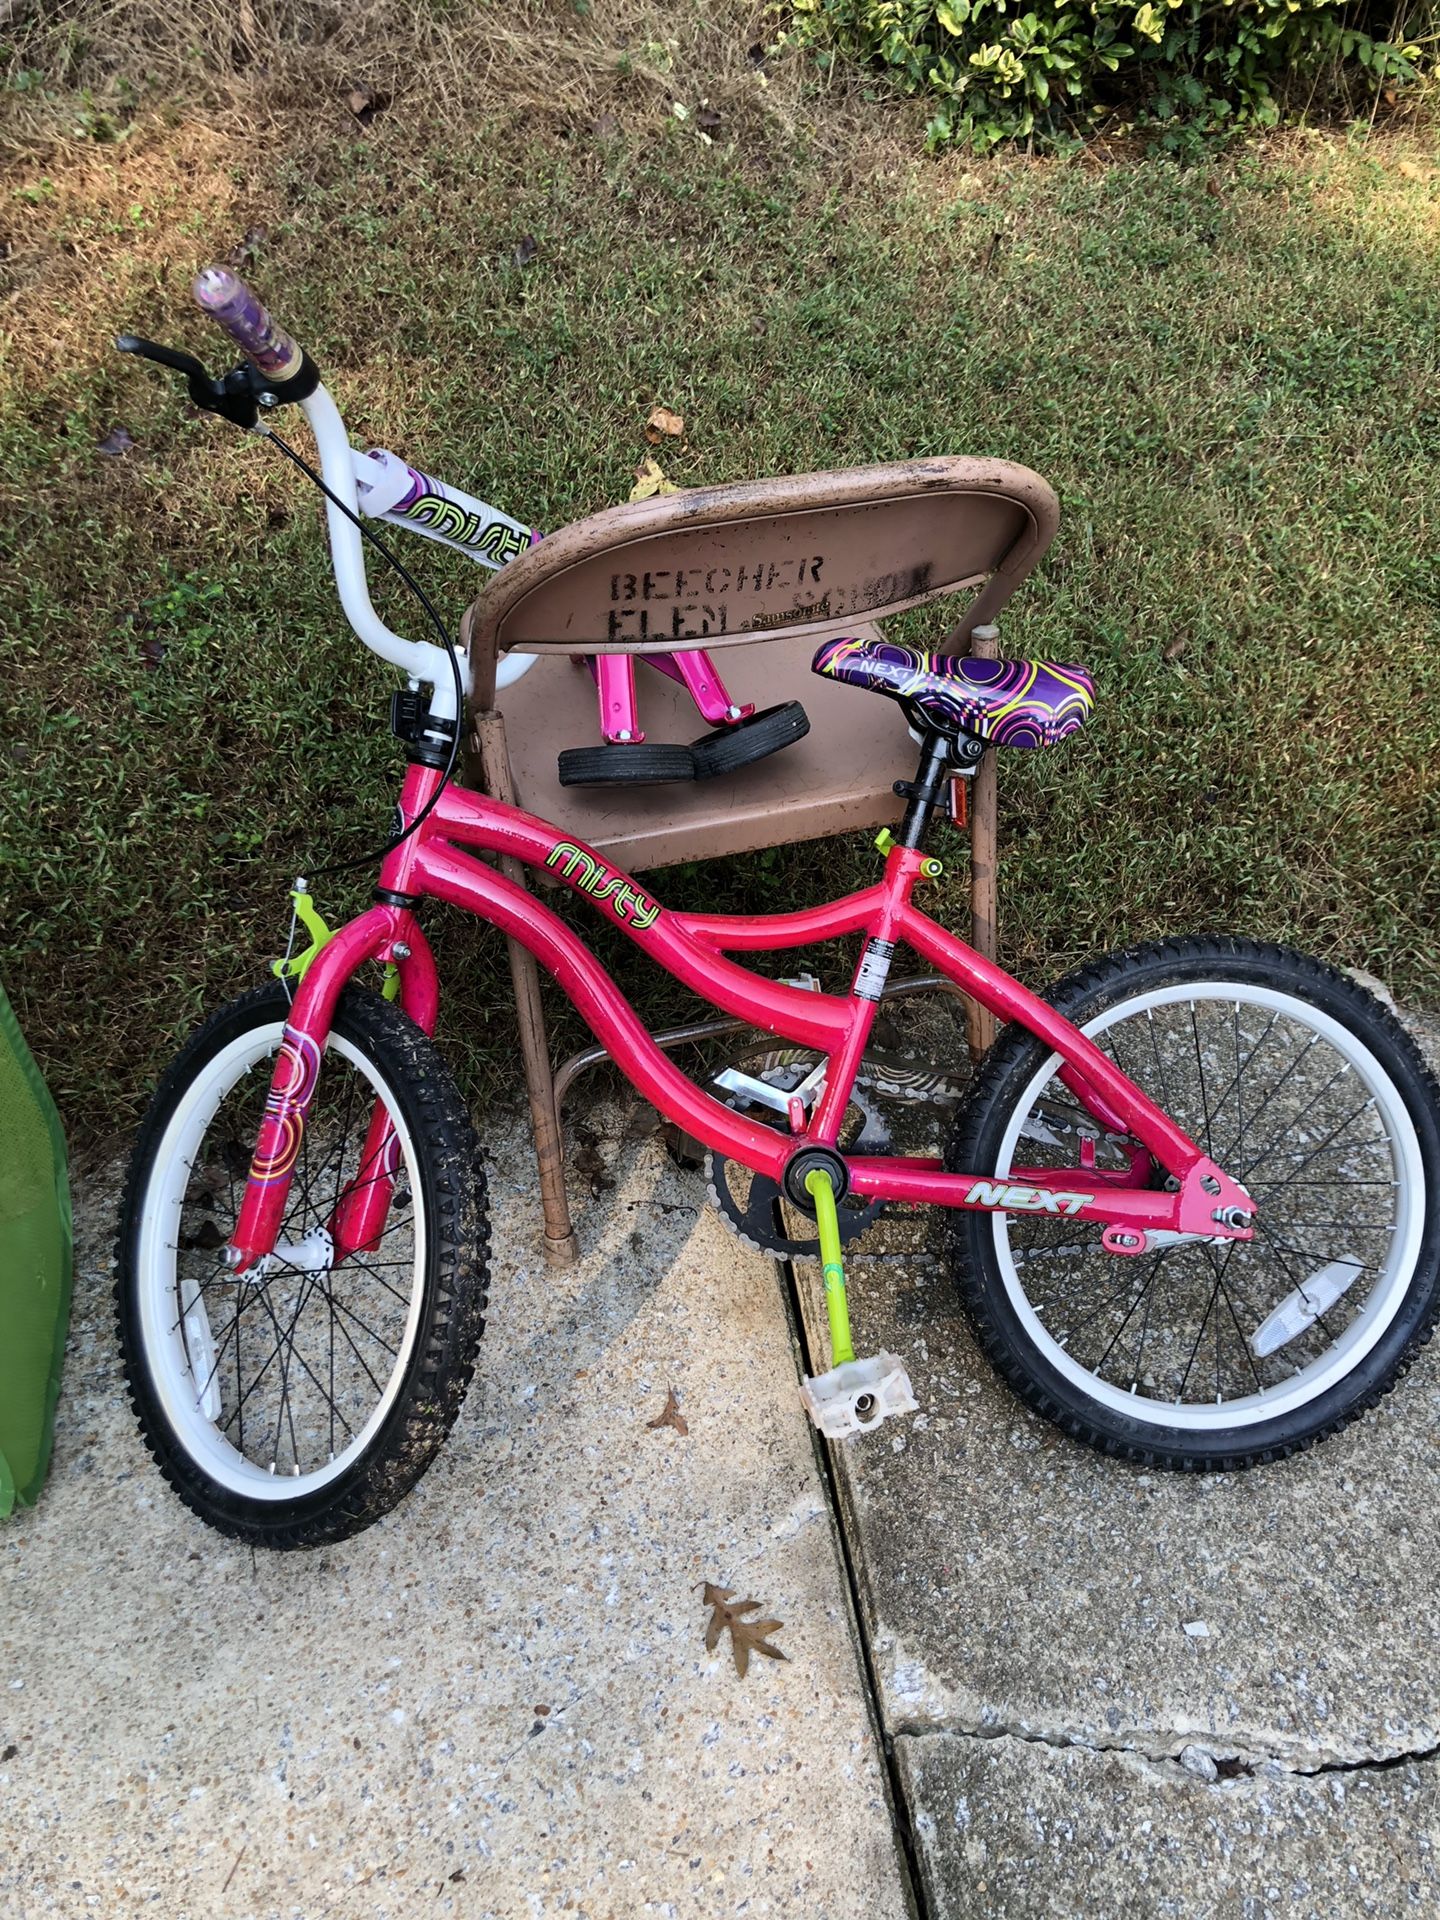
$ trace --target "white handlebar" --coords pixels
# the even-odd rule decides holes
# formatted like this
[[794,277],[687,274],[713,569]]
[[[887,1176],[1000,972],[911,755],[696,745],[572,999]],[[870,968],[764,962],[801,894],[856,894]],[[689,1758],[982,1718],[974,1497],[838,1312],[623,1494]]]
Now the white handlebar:
[[[359,639],[376,654],[432,688],[431,713],[440,720],[456,719],[455,677],[447,651],[437,644],[404,639],[386,626],[375,611],[368,591],[362,535],[332,501],[326,500],[327,527],[338,594],[346,616]],[[319,456],[321,474],[328,488],[355,514],[361,511],[356,482],[354,458],[347,429],[332,397],[322,383],[300,404],[312,431]],[[532,665],[532,656],[510,655],[499,661],[497,687],[511,684]],[[457,650],[462,692],[468,694],[470,681],[468,659]]]

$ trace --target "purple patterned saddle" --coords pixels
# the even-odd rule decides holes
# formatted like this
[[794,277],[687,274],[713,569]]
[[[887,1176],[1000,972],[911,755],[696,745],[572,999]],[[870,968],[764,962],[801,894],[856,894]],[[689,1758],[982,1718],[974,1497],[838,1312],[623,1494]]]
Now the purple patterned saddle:
[[1053,744],[1081,728],[1094,705],[1094,680],[1082,666],[1030,660],[994,660],[925,652],[886,640],[841,637],[822,644],[812,660],[812,670],[819,675],[889,695],[941,728],[961,731],[996,744],[1033,748]]

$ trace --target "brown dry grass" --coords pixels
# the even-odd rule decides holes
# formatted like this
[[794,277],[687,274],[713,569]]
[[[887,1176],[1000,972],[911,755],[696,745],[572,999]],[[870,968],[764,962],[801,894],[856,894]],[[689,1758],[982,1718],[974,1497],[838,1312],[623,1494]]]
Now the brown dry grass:
[[[174,0],[75,0],[21,16],[10,67],[44,74],[63,97],[87,90],[98,110],[129,116],[139,94],[202,104],[215,126],[257,134],[324,99],[361,87],[386,94],[400,113],[417,104],[428,121],[468,133],[480,121],[517,129],[538,124],[556,127],[624,108],[638,91],[690,99],[700,78],[706,99],[752,129],[792,125],[804,90],[796,65],[762,68],[752,53],[773,34],[772,8],[723,0],[666,5],[663,0],[597,0],[582,11],[564,0],[520,0],[503,6],[470,0],[359,0],[349,7],[292,0]],[[1,144],[31,153],[43,142],[67,143],[74,116],[68,98],[45,99],[38,91],[13,103]]]

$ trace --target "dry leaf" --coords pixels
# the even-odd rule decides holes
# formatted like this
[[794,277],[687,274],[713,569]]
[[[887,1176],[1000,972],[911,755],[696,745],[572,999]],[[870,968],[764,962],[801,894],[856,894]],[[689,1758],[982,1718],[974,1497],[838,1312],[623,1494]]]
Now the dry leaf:
[[1437,170],[1434,166],[1427,167],[1410,160],[1402,160],[1398,166],[1398,171],[1402,177],[1412,180],[1426,182],[1435,179]]
[[1166,663],[1171,662],[1178,658],[1185,650],[1186,642],[1184,638],[1178,638],[1170,643],[1163,651],[1162,658]]
[[660,495],[678,493],[682,489],[667,478],[655,460],[648,455],[636,470],[636,483],[628,496],[630,501],[641,501]]
[[996,229],[991,234],[977,263],[976,272],[983,274],[989,270],[995,257],[997,250],[1004,241],[1004,232]]
[[177,1234],[177,1242],[182,1250],[211,1251],[225,1244],[226,1236],[213,1221],[207,1220],[201,1222],[194,1235]]
[[657,405],[651,412],[646,422],[645,433],[646,439],[652,444],[658,444],[663,437],[680,437],[684,430],[684,421],[681,415],[665,407]]
[[664,1427],[671,1427],[683,1436],[689,1433],[688,1423],[680,1412],[676,1391],[672,1385],[668,1391],[666,1403],[660,1415],[646,1423],[648,1429],[654,1430]]
[[784,1623],[775,1619],[749,1620],[742,1616],[758,1610],[761,1603],[752,1599],[731,1603],[731,1590],[720,1589],[706,1581],[703,1588],[703,1603],[713,1609],[704,1635],[706,1651],[714,1653],[723,1630],[729,1629],[737,1674],[742,1678],[746,1676],[751,1651],[776,1660],[785,1660],[789,1657],[769,1642],[766,1636],[782,1627]]
[[613,1188],[615,1183],[602,1156],[598,1150],[598,1136],[582,1123],[576,1127],[577,1148],[569,1158],[574,1171],[590,1183],[592,1195],[598,1198],[603,1191]]
[[661,1117],[655,1108],[644,1102],[636,1104],[627,1117],[621,1134],[625,1141],[638,1141],[651,1138],[660,1131],[663,1123]]

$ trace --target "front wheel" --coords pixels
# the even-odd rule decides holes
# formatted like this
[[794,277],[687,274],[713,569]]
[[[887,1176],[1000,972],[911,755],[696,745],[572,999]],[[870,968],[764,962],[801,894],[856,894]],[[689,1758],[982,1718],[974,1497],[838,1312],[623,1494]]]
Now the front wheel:
[[[234,1274],[219,1260],[234,1228],[290,1003],[278,983],[237,999],[201,1026],[163,1077],[137,1140],[122,1204],[116,1280],[119,1332],[131,1395],[144,1437],[170,1485],[199,1516],[221,1532],[270,1548],[314,1547],[354,1534],[394,1506],[429,1466],[459,1412],[484,1326],[488,1240],[485,1183],[476,1137],[453,1081],[424,1033],[386,1000],[351,987],[341,996],[300,1146],[275,1253],[263,1269]],[[337,1263],[331,1235],[343,1199],[384,1179],[390,1206],[367,1244]],[[377,1111],[390,1123],[384,1151],[366,1145]]]
[[[1256,1203],[1254,1240],[1217,1245],[1188,1240],[1120,1259],[1103,1251],[1097,1224],[960,1210],[951,1217],[952,1253],[963,1302],[985,1353],[1028,1404],[1085,1443],[1145,1464],[1182,1469],[1228,1469],[1283,1457],[1329,1434],[1377,1402],[1428,1340],[1440,1311],[1440,1091],[1406,1031],[1372,995],[1345,975],[1281,947],[1227,938],[1177,940],[1109,957],[1063,981],[1051,1001],[1247,1191]],[[1014,1168],[1074,1168],[1092,1150],[1097,1170],[1126,1168],[1134,1141],[1105,1133],[1056,1077],[1060,1058],[1024,1029],[1010,1027],[992,1051],[946,1155],[950,1170],[1003,1176]]]

